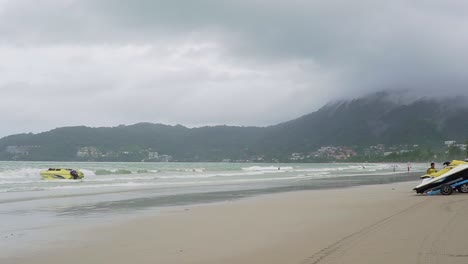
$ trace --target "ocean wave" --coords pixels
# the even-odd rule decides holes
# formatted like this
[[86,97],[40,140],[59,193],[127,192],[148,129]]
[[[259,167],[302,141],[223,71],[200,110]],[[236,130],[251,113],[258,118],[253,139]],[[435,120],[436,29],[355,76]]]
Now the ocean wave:
[[186,172],[204,172],[205,170],[205,168],[182,168],[180,169],[175,169],[175,171]]
[[288,166],[283,167],[279,166],[250,166],[252,167],[248,167],[242,168],[242,170],[247,171],[279,171],[284,170],[282,171],[288,170],[292,170],[295,168]]
[[[191,186],[214,185],[226,185],[243,183],[258,182],[280,181],[289,180],[297,180],[315,178],[315,176],[305,175],[295,175],[297,176],[285,177],[254,178],[235,179],[224,181],[211,181],[207,180],[193,181],[167,182],[135,182],[133,181],[117,183],[93,184],[76,184],[53,186],[20,186],[4,189],[0,189],[0,192],[10,192],[33,191],[43,191],[66,190],[89,189],[107,188],[138,187],[157,187],[168,186],[166,187],[175,186]],[[64,180],[64,182],[72,182],[68,181]],[[58,182],[54,180],[53,182]]]
[[124,169],[116,169],[112,170],[100,169],[94,172],[95,175],[103,175],[120,174],[132,174],[132,171]]
[[36,178],[40,177],[40,174],[39,174],[42,169],[32,168],[19,168],[21,169],[13,170],[5,170],[0,172],[0,179],[29,179]]
[[149,176],[132,176],[130,177],[93,177],[83,178],[83,181],[88,182],[105,182],[120,181],[124,181],[129,180],[127,181],[136,180],[155,180],[159,179],[159,177]]
[[[39,173],[47,168],[48,164],[29,163],[24,165],[12,162],[0,169],[0,192],[8,192],[49,191],[64,190],[63,193],[79,193],[83,191],[67,191],[77,189],[89,190],[96,189],[98,193],[107,188],[156,188],[187,187],[209,185],[230,185],[233,189],[237,183],[242,188],[258,181],[258,187],[288,185],[287,180],[292,182],[310,179],[323,178],[362,176],[383,175],[387,174],[391,177],[395,165],[390,163],[373,163],[297,164],[292,164],[288,166],[278,166],[278,164],[250,164],[256,166],[250,166],[246,164],[230,164],[226,165],[220,164],[209,165],[193,164],[159,164],[147,165],[119,163],[115,164],[105,163],[94,164],[88,163],[76,164],[70,167],[86,167],[80,170],[86,175],[82,180],[42,180]],[[412,164],[411,172],[424,169],[427,164]],[[397,167],[397,174],[406,171],[406,163]],[[101,169],[105,174],[95,173]],[[62,164],[57,163],[56,167],[63,167]],[[250,186],[255,187],[256,183]]]
[[93,170],[85,169],[80,169],[80,170],[85,176],[85,177],[89,176],[87,177],[92,176],[96,176],[95,172]]

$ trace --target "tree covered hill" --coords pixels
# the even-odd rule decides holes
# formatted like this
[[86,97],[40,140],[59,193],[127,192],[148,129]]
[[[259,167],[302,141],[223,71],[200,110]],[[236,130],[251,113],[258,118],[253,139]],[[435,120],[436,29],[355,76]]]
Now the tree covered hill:
[[[443,99],[425,98],[404,102],[398,99],[391,93],[381,92],[357,99],[329,103],[317,111],[294,120],[268,127],[251,127],[217,126],[189,128],[180,125],[172,126],[160,124],[142,123],[126,126],[92,128],[83,126],[57,128],[50,131],[36,134],[21,134],[8,136],[0,139],[0,159],[5,160],[17,159],[26,160],[81,160],[77,153],[83,148],[90,148],[99,152],[98,156],[90,155],[96,160],[140,161],[147,158],[149,152],[156,152],[160,154],[169,155],[175,160],[186,161],[250,160],[254,157],[259,160],[283,157],[295,152],[305,153],[314,151],[321,146],[368,146],[376,144],[396,145],[401,144],[416,144],[433,147],[442,145],[444,140],[454,140],[464,143],[468,137],[468,106],[465,99]],[[91,158],[85,155],[84,159]]]
[[[37,134],[23,134],[10,136],[0,139],[0,148],[2,155],[2,159],[9,159],[12,155],[7,150],[9,146],[26,146],[28,153],[23,158],[29,160],[76,160],[79,148],[92,146],[97,148],[102,153],[113,153],[117,155],[108,159],[138,161],[147,156],[138,154],[148,150],[170,155],[180,160],[210,160],[223,155],[236,157],[240,155],[243,150],[254,143],[264,128],[218,126],[214,127],[188,128],[180,125],[174,126],[146,123],[139,123],[134,125],[126,126],[91,128],[82,126],[57,128],[50,131]],[[116,153],[124,153],[127,155],[120,155]]]
[[380,92],[369,96],[352,100],[330,103],[315,112],[290,121],[269,128],[269,132],[264,142],[279,142],[274,148],[280,148],[285,151],[303,151],[325,145],[364,145],[385,144],[389,145],[402,144],[417,144],[429,146],[437,146],[446,140],[455,140],[461,142],[468,139],[468,105],[463,98],[456,98],[440,100],[432,98],[422,98],[408,102],[403,102],[395,99],[392,93]]

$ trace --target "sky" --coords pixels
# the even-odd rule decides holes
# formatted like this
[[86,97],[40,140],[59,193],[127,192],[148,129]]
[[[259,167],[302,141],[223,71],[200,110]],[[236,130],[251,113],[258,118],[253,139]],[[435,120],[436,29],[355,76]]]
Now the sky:
[[96,127],[147,122],[194,127],[213,125],[268,126],[293,119],[316,110],[330,101],[361,96],[383,90],[404,90],[419,96],[446,96],[466,93],[468,81],[468,1],[402,0],[383,1],[373,0],[338,1],[334,0],[196,0],[190,1],[170,0],[0,0],[0,137],[18,133],[38,133],[58,127],[82,125]]

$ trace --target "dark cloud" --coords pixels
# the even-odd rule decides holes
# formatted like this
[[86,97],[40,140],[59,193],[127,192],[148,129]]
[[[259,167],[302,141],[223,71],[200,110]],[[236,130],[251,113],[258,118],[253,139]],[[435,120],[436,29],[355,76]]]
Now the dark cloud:
[[[233,1],[211,0],[189,1],[48,0],[39,2],[31,0],[0,1],[0,88],[6,100],[2,105],[2,118],[10,122],[0,134],[37,131],[64,125],[111,125],[144,121],[195,126],[209,124],[265,125],[287,120],[315,110],[330,100],[353,97],[385,89],[403,89],[413,96],[437,96],[464,93],[468,80],[465,72],[468,56],[464,51],[468,43],[468,3],[461,1],[265,1]],[[58,110],[43,104],[44,100],[75,101],[78,106]],[[22,115],[25,104],[33,110]]]

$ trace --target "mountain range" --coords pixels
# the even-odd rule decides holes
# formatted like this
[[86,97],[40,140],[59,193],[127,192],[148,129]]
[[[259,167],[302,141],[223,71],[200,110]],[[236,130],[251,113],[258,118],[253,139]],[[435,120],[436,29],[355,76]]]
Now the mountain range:
[[194,128],[188,128],[181,125],[172,126],[163,124],[141,123],[125,126],[92,128],[83,126],[57,128],[43,133],[11,135],[0,139],[0,160],[18,159],[23,160],[80,160],[76,153],[82,148],[91,148],[102,153],[100,160],[140,161],[151,151],[172,156],[174,160],[187,161],[249,160],[252,156],[273,158],[298,153],[312,152],[322,146],[369,146],[378,144],[395,145],[415,144],[431,147],[441,146],[446,139],[464,143],[468,138],[468,105],[465,97],[443,98],[431,98],[425,97],[409,100],[399,94],[388,92],[380,92],[359,98],[330,102],[315,112],[290,121],[266,127],[210,126]]

